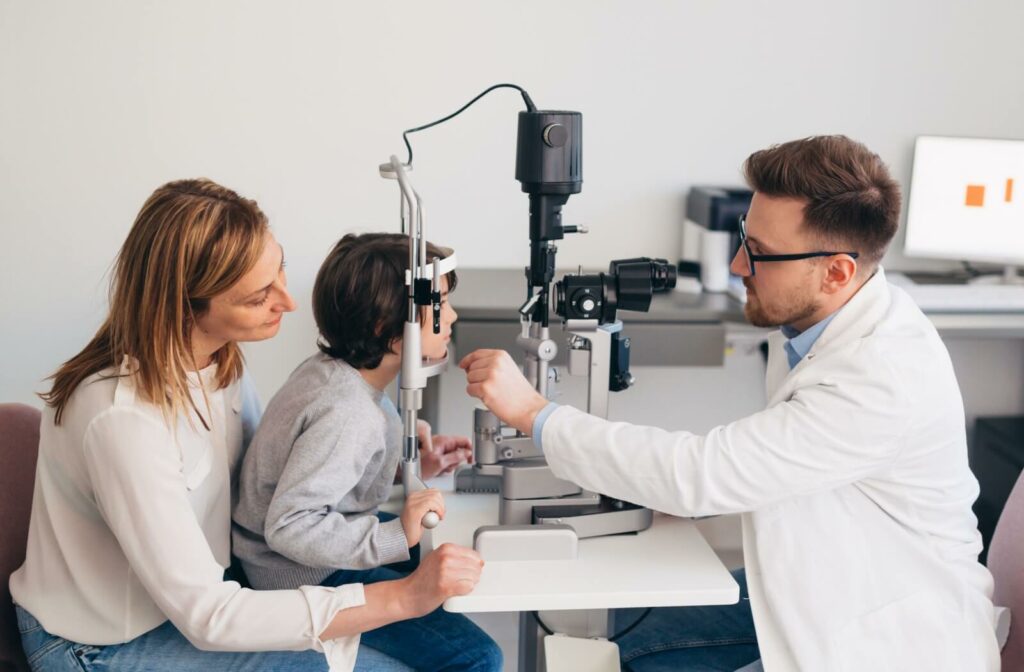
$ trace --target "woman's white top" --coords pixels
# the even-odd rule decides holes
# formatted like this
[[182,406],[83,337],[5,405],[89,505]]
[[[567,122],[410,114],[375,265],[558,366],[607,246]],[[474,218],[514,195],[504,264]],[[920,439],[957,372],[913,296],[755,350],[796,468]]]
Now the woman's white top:
[[43,416],[26,561],[11,577],[10,587],[15,601],[34,615],[48,632],[79,643],[103,645],[127,642],[170,620],[198,649],[226,651],[294,650],[314,649],[325,653],[331,670],[352,670],[358,649],[359,636],[321,641],[318,637],[340,610],[365,604],[362,584],[277,591],[254,591],[222,578],[230,560],[232,486],[243,451],[243,381],[214,391],[215,365],[190,376],[195,401],[211,428],[208,432],[196,416],[179,418],[172,430],[157,407],[138,398],[127,363],[117,372],[109,370],[90,377],[74,392],[58,427],[51,408]]

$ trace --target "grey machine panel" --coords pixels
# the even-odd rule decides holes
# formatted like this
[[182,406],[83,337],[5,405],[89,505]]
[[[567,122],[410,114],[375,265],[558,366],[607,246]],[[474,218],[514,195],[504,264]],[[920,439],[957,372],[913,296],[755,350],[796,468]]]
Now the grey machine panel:
[[[724,363],[725,327],[724,323],[680,322],[637,322],[625,322],[624,331],[631,340],[631,364],[638,366],[720,366]],[[518,357],[520,349],[515,343],[519,325],[515,322],[488,320],[484,321],[466,320],[457,322],[453,327],[455,347],[459,358],[479,348],[503,349]],[[559,352],[553,363],[557,366],[565,366],[567,362],[566,334],[560,325],[551,325],[552,337],[559,345]]]

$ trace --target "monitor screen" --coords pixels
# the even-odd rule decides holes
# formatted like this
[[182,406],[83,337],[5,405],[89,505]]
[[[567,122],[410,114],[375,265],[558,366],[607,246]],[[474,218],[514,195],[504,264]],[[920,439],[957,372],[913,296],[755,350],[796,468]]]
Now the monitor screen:
[[916,141],[909,197],[904,254],[909,256],[1024,265],[1024,140],[1008,140],[921,136]]

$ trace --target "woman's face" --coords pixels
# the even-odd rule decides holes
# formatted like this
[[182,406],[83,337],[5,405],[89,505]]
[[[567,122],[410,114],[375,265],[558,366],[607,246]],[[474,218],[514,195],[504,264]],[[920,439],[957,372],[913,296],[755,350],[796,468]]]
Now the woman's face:
[[236,341],[257,341],[271,338],[278,332],[283,314],[295,310],[296,304],[287,290],[283,249],[272,235],[268,233],[266,243],[258,262],[235,285],[210,300],[209,308],[197,321],[198,330],[204,339],[212,343]]

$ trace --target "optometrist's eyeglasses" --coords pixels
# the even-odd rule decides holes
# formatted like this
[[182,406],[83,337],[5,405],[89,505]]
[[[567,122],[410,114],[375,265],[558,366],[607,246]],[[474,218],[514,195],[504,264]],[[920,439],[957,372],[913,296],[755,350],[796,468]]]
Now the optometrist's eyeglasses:
[[747,264],[749,275],[754,276],[756,272],[755,262],[781,262],[839,255],[847,255],[854,259],[860,257],[858,252],[819,251],[802,253],[786,254],[755,254],[751,252],[747,239],[746,226],[746,214],[739,216],[740,247],[743,251]]

